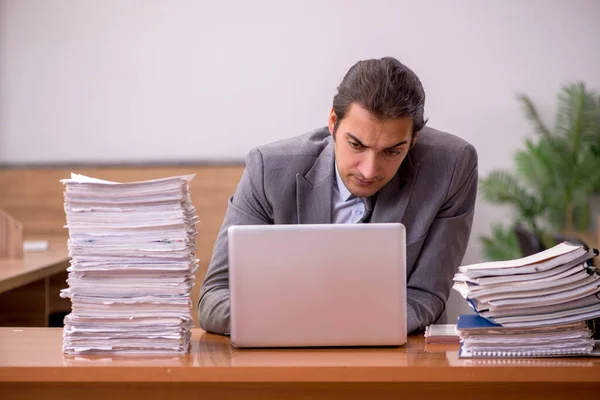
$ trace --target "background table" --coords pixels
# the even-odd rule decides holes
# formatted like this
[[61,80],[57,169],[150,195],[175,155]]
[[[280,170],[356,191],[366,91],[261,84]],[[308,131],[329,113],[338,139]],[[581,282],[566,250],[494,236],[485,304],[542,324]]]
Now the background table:
[[28,237],[28,239],[42,239],[48,241],[48,251],[25,252],[23,258],[0,259],[0,326],[33,326],[44,327],[49,325],[49,316],[55,313],[59,315],[69,311],[71,305],[69,299],[60,299],[60,290],[67,287],[66,279],[69,262],[67,244],[67,236]]

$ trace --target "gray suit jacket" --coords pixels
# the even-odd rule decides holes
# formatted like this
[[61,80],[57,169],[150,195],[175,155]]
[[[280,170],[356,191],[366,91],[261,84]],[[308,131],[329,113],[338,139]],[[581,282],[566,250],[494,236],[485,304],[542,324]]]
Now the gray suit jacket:
[[[437,319],[444,311],[454,275],[463,258],[471,230],[478,181],[477,154],[473,146],[458,137],[427,127],[420,132],[418,140],[403,162],[394,178],[380,190],[370,222],[402,222],[407,229],[407,320],[409,333],[423,329]],[[201,290],[198,308],[200,326],[206,331],[229,335],[230,322],[229,311],[228,252],[227,230],[231,225],[254,224],[281,224],[332,223],[332,190],[335,180],[333,140],[326,127],[305,134],[252,149],[246,158],[246,166],[236,191],[229,200],[228,207]]]

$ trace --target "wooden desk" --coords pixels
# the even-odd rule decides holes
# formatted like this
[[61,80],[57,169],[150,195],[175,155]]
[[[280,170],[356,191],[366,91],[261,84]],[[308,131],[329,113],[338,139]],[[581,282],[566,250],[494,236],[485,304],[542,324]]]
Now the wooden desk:
[[59,295],[60,289],[67,287],[66,278],[66,270],[69,264],[66,236],[48,237],[49,247],[47,251],[39,252],[25,252],[23,259],[0,259],[0,326],[48,326],[48,314],[54,311],[70,310],[70,303],[68,299],[61,299]]
[[179,399],[188,398],[219,399],[301,399],[363,398],[454,399],[489,399],[502,398],[553,399],[570,397],[580,399],[597,399],[600,392],[600,359],[470,360],[457,359],[457,345],[426,345],[421,335],[410,337],[408,345],[397,348],[285,349],[241,350],[231,347],[227,338],[194,330],[190,354],[183,356],[114,356],[68,356],[61,354],[62,328],[0,328],[0,399],[122,399]]

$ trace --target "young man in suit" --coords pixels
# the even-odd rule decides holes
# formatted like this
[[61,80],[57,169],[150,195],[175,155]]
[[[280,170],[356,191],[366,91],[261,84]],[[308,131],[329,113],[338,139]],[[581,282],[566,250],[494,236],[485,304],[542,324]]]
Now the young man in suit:
[[401,222],[407,229],[407,320],[409,333],[424,329],[443,313],[451,287],[453,275],[462,261],[470,234],[477,188],[477,153],[473,146],[458,137],[425,126],[424,111],[425,94],[418,76],[393,57],[360,61],[352,66],[342,81],[334,98],[327,126],[299,136],[254,148],[248,153],[245,169],[236,191],[229,200],[228,207],[201,290],[198,308],[200,325],[205,331],[222,334],[229,334],[229,297],[227,228],[232,225],[253,224],[271,224]]

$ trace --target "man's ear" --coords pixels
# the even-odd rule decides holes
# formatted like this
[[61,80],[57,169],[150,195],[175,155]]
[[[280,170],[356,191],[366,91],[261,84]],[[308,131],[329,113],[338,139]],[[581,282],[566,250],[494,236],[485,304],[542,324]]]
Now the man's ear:
[[416,133],[413,133],[411,141],[411,145],[410,148],[414,147],[414,145],[415,145],[418,138],[419,133],[418,132],[414,132]]
[[329,114],[328,123],[329,131],[332,136],[334,136],[335,132],[334,133],[335,126],[337,122],[337,116],[334,111],[333,107],[332,107]]

